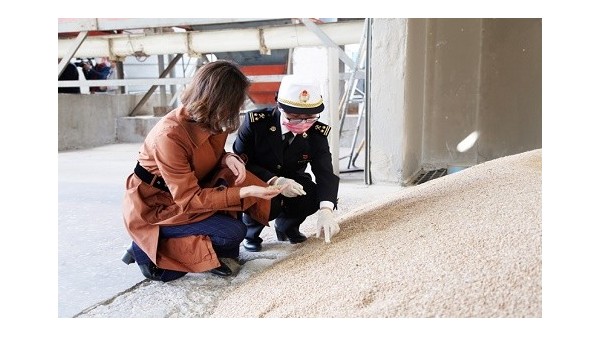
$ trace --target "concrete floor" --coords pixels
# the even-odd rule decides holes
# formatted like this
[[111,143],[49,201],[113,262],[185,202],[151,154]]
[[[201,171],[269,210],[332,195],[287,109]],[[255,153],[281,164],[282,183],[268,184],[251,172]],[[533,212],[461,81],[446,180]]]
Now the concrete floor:
[[[132,171],[137,159],[137,155],[140,144],[116,144],[83,150],[58,152],[58,317],[72,317],[97,304],[108,300],[128,290],[145,279],[135,265],[127,266],[119,259],[131,240],[125,230],[121,214],[121,204],[123,196],[125,179]],[[339,216],[363,204],[398,191],[402,187],[364,185],[364,171],[341,173],[339,210],[335,212]],[[293,250],[289,244],[278,244],[270,228],[262,232],[266,247],[269,251],[265,256],[277,259]],[[340,149],[340,168],[343,172],[348,167],[348,159],[343,156],[349,154],[349,149]],[[317,221],[312,215],[306,222],[308,228]],[[363,160],[360,155],[356,162],[359,167]],[[242,249],[241,259],[249,254]],[[225,148],[230,149],[231,140]]]

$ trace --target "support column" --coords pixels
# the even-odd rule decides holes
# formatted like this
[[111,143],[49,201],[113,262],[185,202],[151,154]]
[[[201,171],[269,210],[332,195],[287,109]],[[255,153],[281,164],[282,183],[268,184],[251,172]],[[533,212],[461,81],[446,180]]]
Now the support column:
[[378,99],[370,101],[369,123],[368,127],[370,131],[369,157],[371,169],[371,175],[374,184],[385,182],[387,183],[402,184],[402,161],[405,149],[405,134],[406,102],[405,96],[406,86],[406,63],[407,19],[374,19],[372,29],[371,61],[370,84],[370,98],[376,97]]

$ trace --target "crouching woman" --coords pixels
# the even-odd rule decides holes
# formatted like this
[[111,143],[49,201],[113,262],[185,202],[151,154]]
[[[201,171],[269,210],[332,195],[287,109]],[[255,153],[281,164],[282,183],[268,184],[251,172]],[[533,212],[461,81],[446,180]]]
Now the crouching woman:
[[121,259],[128,264],[136,262],[143,275],[151,280],[169,281],[179,278],[190,272],[209,272],[223,276],[231,275],[231,270],[221,258],[238,258],[239,246],[246,233],[246,226],[238,219],[241,212],[250,213],[267,226],[270,209],[270,200],[281,192],[277,189],[269,188],[267,184],[246,170],[244,163],[236,154],[226,152],[224,148],[227,136],[239,128],[239,113],[245,99],[250,82],[236,64],[226,61],[215,61],[202,66],[181,96],[181,105],[163,117],[148,134],[139,151],[138,161],[133,173],[126,179],[126,189],[123,205],[123,214],[126,229],[132,239],[132,243]]

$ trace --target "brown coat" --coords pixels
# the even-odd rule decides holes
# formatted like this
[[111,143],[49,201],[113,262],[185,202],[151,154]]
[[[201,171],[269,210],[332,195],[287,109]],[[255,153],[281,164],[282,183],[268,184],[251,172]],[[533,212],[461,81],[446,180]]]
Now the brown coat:
[[[149,133],[140,149],[139,164],[153,174],[162,176],[168,186],[170,193],[151,186],[143,182],[135,174],[131,174],[126,180],[126,190],[123,206],[123,213],[126,228],[132,238],[159,268],[191,272],[202,272],[220,266],[208,236],[191,236],[179,238],[159,239],[159,226],[183,225],[203,220],[219,211],[228,212],[233,215],[237,212],[245,210],[256,220],[267,226],[271,201],[255,198],[240,199],[240,187],[250,185],[268,186],[248,171],[245,182],[233,188],[235,178],[223,162],[226,156],[236,156],[223,150],[228,135],[224,133],[214,135],[188,119],[183,108],[178,108],[165,115]],[[220,176],[229,183],[229,187],[214,187],[214,183]]]

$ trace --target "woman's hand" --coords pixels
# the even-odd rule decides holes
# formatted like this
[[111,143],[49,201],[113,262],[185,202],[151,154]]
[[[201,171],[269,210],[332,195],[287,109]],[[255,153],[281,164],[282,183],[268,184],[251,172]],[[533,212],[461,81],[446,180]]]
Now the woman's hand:
[[255,197],[263,199],[271,199],[281,193],[281,187],[277,186],[259,187],[261,186],[252,185],[250,186],[242,187],[240,190],[240,198],[251,197]]
[[246,178],[246,169],[244,163],[239,161],[236,157],[232,156],[227,156],[225,159],[225,163],[227,166],[237,178],[236,179],[234,184],[237,185],[243,182]]

